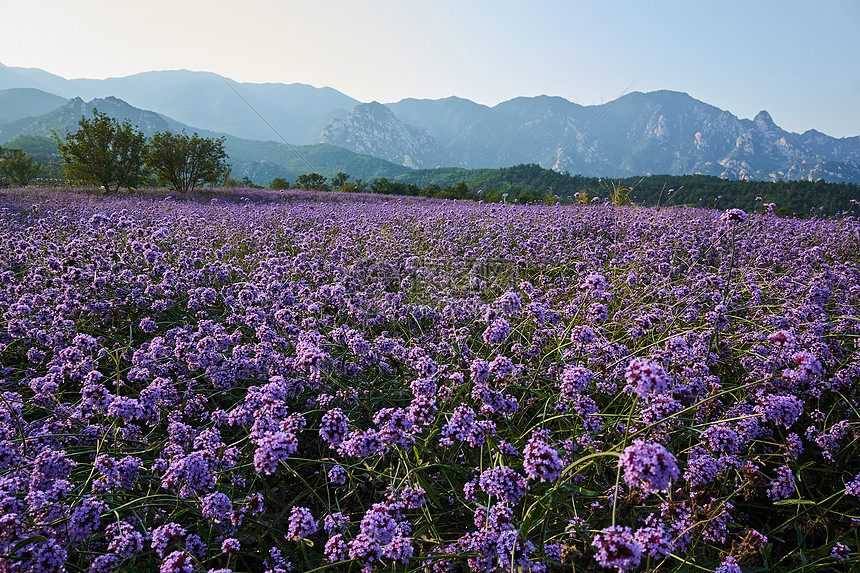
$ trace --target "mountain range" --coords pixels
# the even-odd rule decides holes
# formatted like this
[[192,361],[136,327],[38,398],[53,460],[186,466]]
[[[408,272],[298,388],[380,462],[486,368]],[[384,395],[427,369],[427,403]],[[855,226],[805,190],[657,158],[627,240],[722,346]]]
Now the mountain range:
[[604,105],[583,106],[557,96],[518,97],[491,107],[456,97],[435,100],[405,99],[395,103],[361,102],[331,88],[318,88],[304,84],[242,84],[210,72],[160,71],[102,80],[66,79],[38,69],[0,66],[0,145],[21,134],[48,135],[52,129],[69,130],[93,107],[139,126],[146,133],[162,130],[197,132],[206,137],[225,135],[235,173],[259,182],[316,170],[328,175],[342,170],[356,177],[393,177],[417,169],[442,167],[491,168],[534,163],[563,172],[602,177],[621,177],[651,174],[707,174],[730,179],[842,181],[860,183],[860,137],[835,138],[814,130],[800,134],[783,131],[764,110],[752,119],[743,119],[677,91],[632,92]]

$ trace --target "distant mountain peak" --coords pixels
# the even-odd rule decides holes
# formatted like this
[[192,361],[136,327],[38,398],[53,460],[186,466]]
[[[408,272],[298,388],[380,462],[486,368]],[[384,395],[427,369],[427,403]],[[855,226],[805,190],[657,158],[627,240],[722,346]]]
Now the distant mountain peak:
[[386,106],[374,100],[373,102],[359,104],[350,112],[350,116],[356,117],[360,116],[371,117],[381,120],[397,119],[396,118],[395,114]]
[[771,116],[766,110],[761,110],[755,117],[753,121],[760,128],[767,129],[769,130],[778,128]]
[[441,144],[430,135],[426,129],[404,123],[387,107],[379,102],[374,101],[370,103],[359,104],[344,118],[331,121],[321,132],[319,142],[344,147],[357,153],[370,155],[412,168],[429,168],[442,166],[448,164],[450,160]]

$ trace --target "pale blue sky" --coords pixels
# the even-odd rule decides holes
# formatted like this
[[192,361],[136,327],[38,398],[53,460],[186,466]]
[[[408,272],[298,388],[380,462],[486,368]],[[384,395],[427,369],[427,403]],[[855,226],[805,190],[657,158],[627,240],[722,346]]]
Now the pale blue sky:
[[409,0],[228,0],[1,0],[4,32],[0,36],[0,62],[8,66],[37,67],[67,78],[122,76],[150,70],[185,69],[214,72],[242,82],[296,82],[333,87],[361,101],[394,102],[406,97],[437,98],[455,95],[490,105],[521,95],[554,94],[585,105],[613,100],[632,82],[631,91],[678,90],[747,119],[766,108],[781,127],[798,133],[813,128],[838,137],[860,135],[860,0],[721,0],[717,1],[605,0],[590,2],[549,0],[428,0],[422,3]]

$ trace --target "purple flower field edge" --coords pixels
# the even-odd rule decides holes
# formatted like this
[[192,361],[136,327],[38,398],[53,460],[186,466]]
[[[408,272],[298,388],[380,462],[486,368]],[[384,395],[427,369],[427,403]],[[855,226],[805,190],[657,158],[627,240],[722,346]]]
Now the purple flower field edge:
[[854,217],[801,220],[727,210],[598,206],[527,206],[291,191],[199,202],[162,195],[106,196],[75,190],[0,190],[0,572],[117,571],[204,572],[367,571],[848,571],[857,567],[860,537],[860,224]]

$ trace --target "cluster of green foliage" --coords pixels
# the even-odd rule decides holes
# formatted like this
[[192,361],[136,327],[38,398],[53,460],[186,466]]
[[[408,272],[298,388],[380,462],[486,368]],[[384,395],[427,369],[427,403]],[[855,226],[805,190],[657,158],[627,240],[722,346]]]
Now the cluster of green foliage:
[[286,179],[281,177],[274,178],[270,183],[268,188],[272,190],[286,190],[294,187],[299,189],[312,190],[351,192],[367,192],[367,185],[360,179],[353,181],[348,181],[350,176],[343,172],[339,172],[330,179],[318,173],[312,173],[299,175],[294,186]]
[[[330,181],[318,174],[300,175],[296,184],[298,188],[453,199],[481,200],[491,202],[566,204],[607,201],[617,205],[639,205],[654,206],[685,205],[711,207],[739,208],[749,211],[762,210],[764,204],[774,203],[776,212],[786,215],[814,213],[831,215],[851,209],[853,201],[860,201],[860,186],[855,184],[800,181],[774,182],[722,179],[714,176],[694,175],[657,175],[613,180],[561,173],[532,164],[496,169],[442,168],[416,171],[390,179],[381,177],[368,184],[360,180],[350,181],[348,175],[341,173]],[[269,187],[273,189],[289,188],[289,181],[277,179]]]
[[35,178],[39,171],[41,166],[39,163],[35,162],[34,157],[17,148],[4,149],[0,146],[0,175],[6,183],[21,187],[26,186]]
[[50,179],[55,185],[63,178],[64,168],[62,159],[59,155],[56,142],[52,137],[22,134],[3,144],[8,149],[18,149],[32,157],[34,163],[38,164],[40,168],[35,177],[30,183],[41,183]]
[[121,123],[93,108],[93,119],[81,118],[78,130],[62,138],[55,130],[53,134],[60,155],[65,162],[65,177],[99,185],[107,191],[116,191],[121,187],[136,188],[155,179],[157,183],[181,192],[191,191],[199,185],[208,184],[212,186],[223,184],[230,171],[224,146],[225,137],[214,139],[201,137],[196,133],[190,136],[185,133],[157,132],[149,141],[140,130],[126,121]]
[[199,137],[195,132],[191,137],[184,133],[158,132],[151,138],[145,164],[156,174],[159,184],[166,185],[183,192],[194,189],[197,185],[208,182],[214,184],[228,177],[230,169],[226,162],[227,156],[223,146],[225,138],[215,139]]

